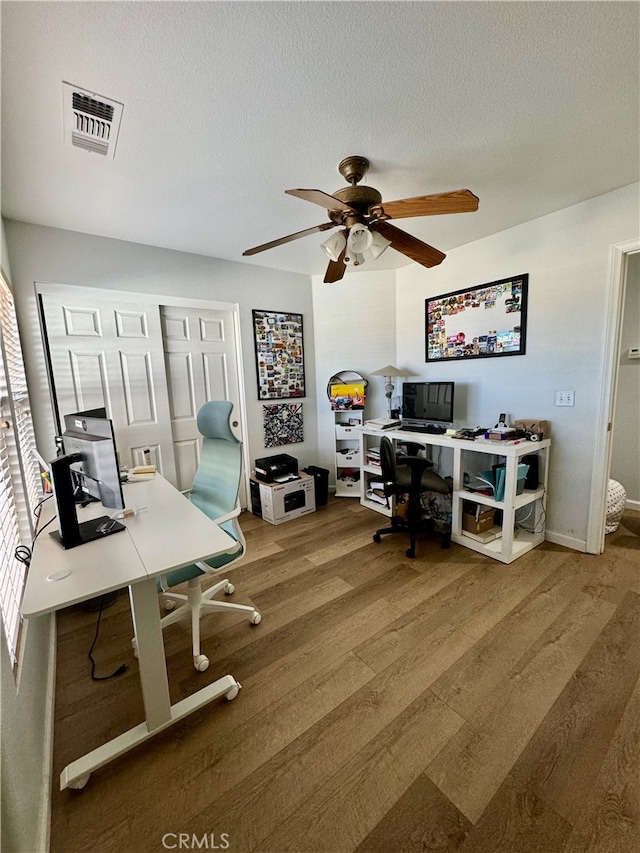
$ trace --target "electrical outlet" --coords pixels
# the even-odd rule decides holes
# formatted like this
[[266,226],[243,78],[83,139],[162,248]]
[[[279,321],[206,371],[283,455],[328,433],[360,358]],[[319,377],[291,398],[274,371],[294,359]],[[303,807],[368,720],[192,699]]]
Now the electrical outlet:
[[573,390],[569,391],[555,391],[555,406],[574,406],[574,391]]

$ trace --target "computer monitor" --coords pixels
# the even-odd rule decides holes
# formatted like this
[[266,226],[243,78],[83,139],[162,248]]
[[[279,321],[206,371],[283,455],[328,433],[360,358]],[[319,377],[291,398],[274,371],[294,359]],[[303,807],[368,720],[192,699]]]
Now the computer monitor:
[[51,534],[67,549],[126,529],[107,515],[78,524],[76,503],[92,500],[100,501],[105,508],[124,509],[124,499],[120,478],[118,459],[112,422],[106,416],[105,409],[97,409],[69,414],[64,417],[65,430],[61,438],[64,453],[51,462],[50,467],[58,520],[58,530]]
[[64,416],[65,431],[62,436],[65,454],[80,453],[83,459],[71,465],[71,470],[78,474],[78,483],[83,495],[101,502],[105,508],[124,509],[124,502],[113,426],[104,409],[95,409],[89,411],[69,414]]
[[454,388],[454,382],[404,382],[402,393],[402,418],[404,423],[417,426],[453,424]]

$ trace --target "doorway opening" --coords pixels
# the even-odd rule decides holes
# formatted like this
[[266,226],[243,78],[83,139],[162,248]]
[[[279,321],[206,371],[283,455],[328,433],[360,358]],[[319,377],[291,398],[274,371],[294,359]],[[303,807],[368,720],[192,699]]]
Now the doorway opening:
[[[604,550],[607,495],[611,470],[613,441],[615,427],[617,394],[619,387],[623,324],[628,275],[632,258],[634,270],[637,256],[640,251],[640,240],[636,239],[611,246],[608,297],[606,317],[604,358],[601,385],[598,428],[596,437],[593,469],[593,483],[588,526],[586,551],[598,555]],[[637,431],[637,417],[634,425]]]

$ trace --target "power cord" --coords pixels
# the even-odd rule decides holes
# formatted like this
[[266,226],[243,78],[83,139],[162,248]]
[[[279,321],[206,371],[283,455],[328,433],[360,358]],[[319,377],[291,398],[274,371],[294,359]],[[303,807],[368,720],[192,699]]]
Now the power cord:
[[116,676],[123,674],[127,668],[127,664],[122,664],[113,672],[109,675],[103,676],[95,676],[96,663],[93,657],[93,651],[98,639],[99,631],[105,596],[100,596],[100,607],[97,618],[95,634],[88,656],[91,662],[91,677],[93,681],[107,680]]
[[48,495],[43,498],[34,506],[33,511],[36,521],[36,526],[34,535],[30,546],[22,545],[17,546],[14,551],[15,559],[24,564],[29,569],[31,560],[33,547],[37,538],[44,529],[55,520],[55,516],[38,530],[38,522],[40,518],[40,511],[41,507],[46,501],[51,499],[52,495]]
[[[46,501],[51,499],[52,495],[48,495],[38,502],[33,510],[36,520],[36,530],[30,547],[23,545],[17,546],[14,552],[15,558],[29,569],[32,556],[33,547],[37,538],[46,528],[50,524],[57,519],[55,514],[48,522],[38,529],[37,524],[40,518],[40,508]],[[95,676],[96,663],[93,657],[93,653],[98,637],[101,618],[104,607],[105,595],[100,596],[100,605],[94,638],[88,654],[92,664],[91,673],[92,680],[107,680],[113,677],[123,674],[127,668],[127,664],[121,664],[112,674],[105,676]],[[128,514],[136,516],[137,512],[147,510],[146,506],[136,510]]]

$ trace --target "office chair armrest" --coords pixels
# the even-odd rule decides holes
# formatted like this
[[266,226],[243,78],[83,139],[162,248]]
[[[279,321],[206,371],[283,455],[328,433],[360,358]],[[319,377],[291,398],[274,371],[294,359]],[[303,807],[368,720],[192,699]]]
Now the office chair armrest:
[[433,467],[433,463],[429,460],[423,457],[411,456],[405,456],[402,461],[411,468],[411,491],[416,492],[420,490],[424,485],[424,479],[425,471],[429,476],[434,491],[446,491],[447,487],[445,483],[439,475],[434,472],[427,470]]
[[233,510],[226,514],[222,516],[212,519],[215,523],[219,525],[223,523],[239,516],[242,510],[240,504],[237,504]]
[[433,462],[425,457],[412,455],[403,453],[399,453],[396,458],[396,465],[410,465],[420,463],[424,469],[433,467]]

